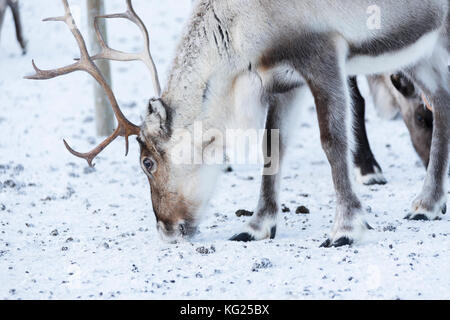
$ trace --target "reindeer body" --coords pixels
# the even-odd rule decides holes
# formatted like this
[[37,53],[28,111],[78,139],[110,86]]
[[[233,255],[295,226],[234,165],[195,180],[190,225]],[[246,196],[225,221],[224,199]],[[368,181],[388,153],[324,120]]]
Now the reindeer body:
[[[435,153],[423,191],[415,202],[412,217],[434,219],[445,203],[444,181],[448,155],[449,100],[448,75],[446,71],[448,38],[447,32],[448,0],[412,1],[369,0],[353,1],[287,1],[199,0],[185,36],[178,49],[172,71],[161,100],[172,116],[170,126],[188,128],[197,120],[201,120],[204,126],[222,129],[232,126],[238,109],[235,102],[237,80],[243,78],[260,87],[251,105],[243,106],[255,112],[255,119],[262,119],[258,114],[267,114],[266,128],[281,130],[280,155],[284,153],[289,130],[285,125],[292,114],[294,100],[290,91],[304,90],[306,86],[311,90],[316,102],[323,147],[332,167],[334,185],[337,193],[337,214],[330,238],[324,246],[343,245],[353,242],[368,226],[362,218],[362,206],[352,187],[349,176],[348,157],[349,122],[347,118],[350,101],[347,75],[382,73],[404,69],[429,96],[440,95],[436,100],[442,110],[432,149]],[[164,178],[166,192],[180,195],[169,202],[190,203],[182,219],[175,212],[178,206],[168,206],[169,210],[164,210],[164,197],[153,197],[159,219],[158,228],[166,237],[179,237],[178,224],[197,225],[198,213],[208,198],[202,191],[193,191],[199,186],[203,191],[201,167],[188,170],[171,169],[172,173]],[[280,174],[264,175],[259,203],[255,214],[245,231],[237,235],[234,240],[248,241],[274,237],[276,232],[276,216],[279,209],[278,194]],[[372,30],[367,27],[367,7],[378,5],[382,14],[382,28]],[[153,144],[161,145],[162,149],[171,150],[171,141],[155,141],[156,132],[145,129],[146,124],[140,134]],[[191,182],[186,189],[182,185],[188,171]],[[162,183],[155,181],[152,190]]]
[[[173,110],[184,109],[173,118],[173,127],[183,127],[199,119],[210,122],[209,126],[224,129],[226,121],[233,112],[236,79],[248,75],[249,70],[261,79],[261,91],[286,92],[307,83],[306,78],[316,73],[331,73],[326,69],[331,59],[338,60],[340,76],[349,75],[371,74],[398,70],[413,63],[430,54],[438,41],[443,41],[443,28],[445,24],[448,1],[377,1],[365,0],[353,2],[344,1],[272,1],[206,0],[199,1],[185,35],[179,46],[167,86],[163,93],[163,101]],[[376,4],[382,9],[382,29],[370,30],[367,26],[367,7]],[[256,83],[255,78],[248,83]],[[261,109],[253,108],[257,113]]]
[[[346,62],[345,69],[348,74],[370,74],[391,71],[406,66],[430,53],[429,48],[434,46],[445,23],[448,1],[437,0],[425,1],[379,1],[363,0],[351,2],[345,1],[308,0],[304,1],[277,1],[205,0],[198,3],[185,36],[179,47],[167,89],[163,95],[168,99],[187,101],[179,89],[190,84],[190,102],[195,91],[202,91],[202,85],[192,86],[197,82],[206,83],[217,73],[223,78],[229,75],[232,79],[239,73],[247,69],[249,64],[264,69],[270,68],[282,63],[292,66],[294,60],[303,60],[306,65],[312,57],[316,59],[324,56],[328,51],[330,42],[341,50],[340,54]],[[382,28],[378,30],[370,30],[367,25],[367,8],[375,4],[381,8],[382,16]]]

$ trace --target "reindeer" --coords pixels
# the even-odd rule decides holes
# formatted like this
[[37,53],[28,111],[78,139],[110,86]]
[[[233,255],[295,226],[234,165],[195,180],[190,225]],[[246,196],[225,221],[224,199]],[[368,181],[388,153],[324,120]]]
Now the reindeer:
[[[399,73],[395,74],[370,75],[367,79],[369,84],[370,92],[374,99],[375,105],[380,115],[386,118],[394,118],[400,112],[409,131],[413,145],[423,164],[427,169],[429,161],[433,128],[433,115],[415,86],[405,75]],[[365,100],[358,87],[356,77],[351,77],[349,81],[353,99],[354,115],[353,121],[355,142],[355,149],[353,153],[353,161],[355,166],[356,178],[358,182],[365,185],[382,184],[387,183],[380,166],[372,152],[367,136],[365,124]]]
[[20,16],[19,5],[19,1],[17,0],[0,0],[0,34],[2,27],[3,23],[4,15],[8,6],[10,7],[12,12],[15,24],[17,41],[18,41],[22,50],[22,54],[26,54],[27,49],[26,48],[27,44],[26,41],[23,36],[22,26]]
[[[220,170],[200,163],[174,164],[172,156],[178,146],[177,128],[193,132],[195,122],[200,121],[205,129],[225,130],[234,126],[242,113],[254,121],[254,126],[265,125],[267,130],[279,129],[279,143],[268,144],[271,140],[268,134],[262,149],[280,152],[280,159],[264,166],[260,198],[255,214],[245,228],[230,240],[247,241],[275,238],[276,232],[276,219],[279,209],[280,170],[273,171],[273,166],[281,165],[290,133],[289,124],[293,117],[295,100],[310,89],[315,99],[322,145],[330,163],[337,198],[335,220],[329,237],[321,246],[332,247],[348,245],[358,240],[370,227],[364,219],[361,201],[354,191],[350,177],[348,132],[350,127],[348,116],[351,101],[347,76],[401,71],[411,79],[426,96],[434,107],[434,129],[427,175],[422,191],[414,201],[409,219],[438,219],[447,200],[444,185],[448,166],[449,108],[450,96],[447,64],[449,39],[448,18],[449,0],[362,0],[358,1],[294,0],[198,0],[179,47],[166,85],[161,92],[156,71],[148,49],[148,33],[132,8],[131,0],[127,0],[127,14],[104,16],[127,18],[138,24],[147,40],[144,54],[124,54],[108,48],[98,36],[103,48],[100,54],[89,56],[84,41],[73,20],[67,0],[62,0],[65,10],[65,16],[46,20],[66,22],[80,47],[81,59],[69,66],[53,70],[41,70],[33,63],[36,73],[30,79],[49,79],[76,71],[85,71],[99,81],[107,93],[119,124],[115,132],[90,153],[78,153],[65,144],[74,155],[85,159],[90,163],[109,144],[119,136],[124,136],[128,146],[128,137],[136,134],[140,147],[140,164],[149,181],[158,231],[164,240],[173,241],[193,236]],[[134,125],[124,117],[111,90],[93,62],[98,59],[126,60],[145,60],[152,71],[157,97],[150,100],[146,116],[141,126]],[[374,4],[381,8],[383,29],[367,28],[367,9]],[[217,146],[219,140],[209,137],[193,146],[195,151],[201,154]],[[237,103],[242,87],[247,88],[246,105]]]

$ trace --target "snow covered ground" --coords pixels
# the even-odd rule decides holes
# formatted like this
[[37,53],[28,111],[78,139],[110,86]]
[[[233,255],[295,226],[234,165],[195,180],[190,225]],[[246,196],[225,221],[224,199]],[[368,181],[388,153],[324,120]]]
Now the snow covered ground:
[[[62,66],[77,56],[77,49],[66,27],[59,23],[40,23],[41,18],[61,14],[62,6],[58,0],[22,1],[22,12],[30,52],[22,57],[14,39],[11,15],[7,14],[0,46],[0,299],[304,299],[426,299],[450,298],[450,216],[436,222],[413,222],[403,220],[416,193],[420,190],[425,173],[411,145],[407,131],[401,120],[387,121],[378,118],[372,106],[368,107],[368,132],[375,153],[390,183],[385,186],[356,186],[367,211],[367,219],[375,229],[362,244],[335,249],[320,249],[333,220],[335,201],[329,166],[321,149],[315,111],[309,106],[304,106],[283,176],[281,200],[292,211],[280,214],[277,240],[245,244],[226,241],[249,219],[234,216],[237,209],[253,209],[257,201],[260,180],[258,168],[238,168],[221,176],[216,194],[208,207],[199,235],[192,242],[173,245],[162,243],[156,233],[154,216],[151,207],[148,184],[138,165],[138,145],[131,142],[130,157],[125,158],[123,141],[114,142],[97,160],[95,170],[70,155],[63,146],[62,139],[67,138],[76,149],[87,150],[98,141],[94,134],[93,109],[90,77],[80,73],[50,81],[38,82],[23,80],[23,76],[30,73],[32,57],[42,68]],[[183,25],[191,6],[191,0],[135,0],[135,7],[150,29],[154,56],[164,79]],[[114,88],[125,113],[133,122],[138,122],[148,98],[153,95],[149,74],[139,63],[114,63]],[[129,22],[114,22],[109,25],[112,47],[134,50],[140,46],[139,34]],[[107,0],[108,12],[123,11],[124,0]],[[300,204],[310,209],[310,215],[296,215],[295,210]],[[74,6],[74,11],[83,12],[83,8]]]

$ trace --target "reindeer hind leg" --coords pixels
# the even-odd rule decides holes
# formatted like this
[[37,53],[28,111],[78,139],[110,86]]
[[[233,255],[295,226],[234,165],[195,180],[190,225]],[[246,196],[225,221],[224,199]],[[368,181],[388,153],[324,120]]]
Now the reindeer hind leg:
[[353,130],[355,142],[355,147],[353,153],[353,161],[355,166],[356,178],[359,183],[366,185],[371,185],[378,184],[383,185],[387,183],[381,168],[372,152],[367,135],[365,120],[365,108],[366,106],[364,98],[359,90],[356,77],[350,77],[349,83],[353,101]]

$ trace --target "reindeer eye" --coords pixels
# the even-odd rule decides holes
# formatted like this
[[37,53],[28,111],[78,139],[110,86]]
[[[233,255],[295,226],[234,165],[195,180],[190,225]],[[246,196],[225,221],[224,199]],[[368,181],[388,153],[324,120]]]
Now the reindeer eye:
[[154,161],[152,159],[148,158],[144,158],[144,160],[142,162],[143,166],[148,173],[153,173],[156,169],[156,165]]

